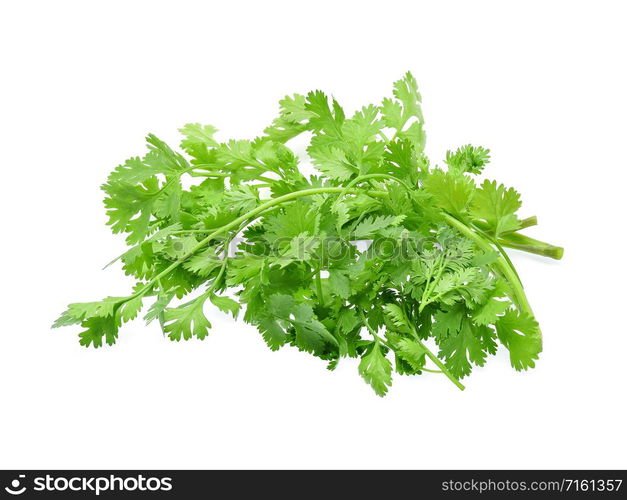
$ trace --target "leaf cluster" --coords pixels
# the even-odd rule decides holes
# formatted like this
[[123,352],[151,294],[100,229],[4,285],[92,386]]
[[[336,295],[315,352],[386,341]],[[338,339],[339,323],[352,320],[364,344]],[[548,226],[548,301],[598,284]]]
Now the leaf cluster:
[[[255,326],[270,349],[277,350],[289,345],[323,359],[331,370],[344,358],[358,358],[358,372],[380,397],[386,394],[392,383],[392,373],[411,375],[439,372],[463,389],[459,381],[501,348],[506,349],[515,370],[533,368],[542,348],[541,335],[518,276],[503,248],[512,247],[559,259],[562,249],[525,236],[518,231],[536,222],[534,217],[523,219],[518,215],[521,204],[519,193],[494,181],[477,181],[490,159],[489,149],[466,145],[446,153],[443,165],[432,167],[424,151],[426,137],[419,90],[411,73],[394,83],[392,97],[347,115],[336,99],[318,90],[281,99],[279,115],[257,139],[218,141],[215,127],[193,123],[179,129],[183,137],[178,152],[153,135],[147,137],[148,152],[142,157],[132,157],[113,170],[103,187],[108,223],[114,233],[123,233],[130,248],[115,260],[137,282],[131,293],[94,302],[70,304],[53,326],[81,325],[80,344],[97,347],[117,342],[120,326],[143,313],[147,323],[157,319],[164,334],[175,342],[206,338],[212,328],[207,311],[213,307]],[[311,137],[306,156],[298,157],[287,144],[302,133]],[[312,162],[319,175],[306,177],[298,167],[303,162]]]

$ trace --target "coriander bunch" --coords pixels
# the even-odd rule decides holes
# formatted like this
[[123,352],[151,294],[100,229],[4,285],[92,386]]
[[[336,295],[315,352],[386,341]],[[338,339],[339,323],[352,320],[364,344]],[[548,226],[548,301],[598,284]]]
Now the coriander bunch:
[[[476,182],[490,158],[488,149],[467,145],[447,153],[443,166],[432,167],[424,152],[425,136],[421,99],[415,79],[409,72],[394,84],[393,97],[364,107],[348,118],[339,103],[319,90],[281,100],[279,115],[258,139],[218,142],[214,126],[185,124],[179,153],[153,135],[147,137],[148,154],[131,158],[113,170],[103,187],[111,231],[125,234],[129,249],[116,259],[137,284],[128,295],[69,305],[53,327],[81,324],[80,344],[95,347],[116,343],[121,325],[135,318],[146,304],[145,321],[157,320],[166,336],[175,341],[205,338],[212,328],[205,309],[215,307],[236,317],[244,305],[243,321],[255,325],[272,351],[289,344],[323,359],[332,370],[342,358],[359,358],[359,372],[380,397],[388,392],[394,371],[401,375],[441,373],[462,390],[461,380],[502,346],[508,350],[512,366],[518,371],[533,367],[542,348],[541,333],[518,275],[504,248],[512,248],[560,259],[564,250],[521,234],[520,230],[536,224],[536,217],[519,218],[520,195],[494,181]],[[306,153],[320,175],[306,177],[299,169],[300,159],[286,144],[301,133],[311,138]],[[196,181],[186,190],[181,182],[186,176]]]

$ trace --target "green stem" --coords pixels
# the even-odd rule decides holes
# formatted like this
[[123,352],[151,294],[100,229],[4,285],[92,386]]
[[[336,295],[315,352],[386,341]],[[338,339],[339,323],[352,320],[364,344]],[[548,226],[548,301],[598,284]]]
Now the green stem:
[[552,258],[558,260],[562,258],[564,250],[562,247],[555,246],[533,238],[518,233],[504,234],[499,239],[499,243],[504,246]]
[[[162,331],[164,336],[166,335],[165,328],[165,317],[164,312],[163,310],[158,313],[158,319],[161,330]],[[159,291],[161,291],[159,293],[163,292],[163,286],[161,282],[161,280],[158,280]]]
[[[562,247],[557,246],[517,233],[522,229],[533,226],[537,224],[537,217],[533,216],[520,221],[520,226],[515,230],[502,232],[496,240],[488,225],[480,221],[473,221],[472,225],[480,230],[484,235],[492,240],[495,245],[498,245],[544,256],[558,260],[562,258],[564,250]],[[504,256],[507,254],[502,252]]]
[[515,274],[522,287],[522,282],[519,275],[514,266],[513,263],[505,251],[503,247],[495,238],[490,237],[486,236],[496,247],[501,255],[505,260],[508,265],[512,270]]
[[[218,274],[211,285],[206,292],[203,293],[204,296],[207,297],[214,291],[222,277],[226,269],[226,265],[229,257],[225,254],[221,267]],[[229,238],[224,246],[226,253],[228,251],[227,247],[231,240]]]
[[186,230],[179,230],[169,233],[170,235],[185,234],[206,233],[213,231],[213,229],[190,229]]
[[151,196],[153,196],[157,197],[158,196],[163,192],[171,185],[175,182],[178,181],[183,174],[190,172],[195,169],[199,167],[193,166],[176,173],[177,175],[168,181],[157,191]]
[[[520,226],[513,230],[505,231],[501,232],[501,237],[506,234],[510,234],[528,227],[534,226],[538,224],[537,216],[531,216],[520,221]],[[486,223],[479,220],[473,221],[473,225],[481,230],[485,233],[494,235],[492,230],[491,232],[490,226]]]
[[201,172],[197,172],[189,171],[190,175],[194,177],[214,177],[225,178],[230,176],[231,174],[230,173],[216,172],[209,171]]
[[[465,386],[455,377],[450,373],[444,364],[440,361],[438,357],[429,350],[422,342],[414,328],[412,327],[411,331],[413,331],[414,339],[421,347],[432,362],[439,368],[441,372],[449,378],[460,390],[464,390]],[[376,341],[380,342],[394,352],[394,349],[385,340],[381,339],[375,331],[371,328],[366,319],[364,312],[359,308],[359,312],[366,327],[373,336]],[[434,370],[424,369],[426,371],[436,372]]]
[[375,339],[375,340],[379,342],[385,346],[392,351],[394,351],[394,350],[390,344],[380,337],[377,333],[369,324],[366,317],[364,312],[360,309],[358,309],[362,320],[364,324],[369,332]]
[[[341,193],[347,190],[342,187],[323,187],[297,191],[269,200],[230,222],[216,229],[203,239],[187,253],[148,281],[144,287],[137,292],[129,296],[127,300],[130,300],[144,294],[151,289],[155,282],[169,273],[198,251],[203,248],[214,238],[232,229],[264,212],[269,209],[288,201],[306,196],[328,193]],[[386,195],[386,192],[376,191],[366,192],[373,196]],[[365,192],[362,190],[353,190],[357,192]]]
[[443,372],[439,370],[435,370],[429,369],[422,367],[420,370],[425,372],[434,373],[442,374]]
[[444,250],[443,250],[438,259],[438,269],[437,273],[431,283],[427,282],[425,285],[425,289],[423,293],[419,307],[419,313],[421,313],[427,305],[435,300],[430,300],[429,296],[432,294],[438,282],[441,277],[445,267],[443,264],[444,256]]
[[516,229],[518,230],[537,225],[538,221],[536,216],[531,216],[520,221],[520,228]]
[[269,184],[271,184],[277,182],[277,180],[276,179],[272,179],[268,177],[263,176],[259,176],[255,178],[261,180]]
[[[533,316],[533,312],[525,294],[521,283],[514,270],[500,254],[494,265],[505,277],[512,288],[517,306],[523,311]],[[490,242],[457,219],[445,213],[442,214],[448,223],[467,237],[475,242],[479,248],[489,252],[495,251]]]
[[319,269],[316,274],[316,280],[315,278],[318,298],[320,305],[324,306],[324,300],[322,286],[321,277],[321,273]]
[[334,207],[338,201],[356,184],[365,180],[377,178],[383,178],[396,181],[404,187],[409,191],[411,191],[411,186],[404,181],[398,178],[388,174],[378,173],[374,173],[372,174],[367,174],[358,176],[347,184],[343,189],[345,190],[341,192],[340,191],[340,195],[334,204]]
[[441,360],[426,347],[416,334],[415,341],[425,350],[426,354],[429,358],[442,372],[445,375],[462,391],[466,388],[456,377],[452,375]]
[[[412,334],[416,343],[419,344],[429,358],[440,370],[443,374],[461,390],[463,391],[465,387],[446,367],[444,363],[432,352],[428,349],[421,339],[413,324],[409,323]],[[404,306],[401,302],[401,306],[404,310]]]
[[422,305],[426,300],[429,286],[432,275],[433,267],[430,267],[428,271],[425,283],[425,287],[422,294],[419,306],[419,313],[422,312],[423,307]]

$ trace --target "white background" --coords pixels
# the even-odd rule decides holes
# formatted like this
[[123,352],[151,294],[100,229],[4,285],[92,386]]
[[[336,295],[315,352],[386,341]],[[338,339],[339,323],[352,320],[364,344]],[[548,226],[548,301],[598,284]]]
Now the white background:
[[[5,1],[0,8],[1,281],[0,366],[0,468],[627,468],[626,439],[625,213],[627,85],[625,11],[621,2],[339,2],[153,2]],[[523,216],[538,215],[541,224],[527,233],[567,248],[561,263],[511,252],[545,335],[544,351],[535,371],[513,372],[503,352],[466,379],[467,391],[459,392],[444,376],[396,377],[390,394],[381,400],[359,377],[354,359],[342,362],[336,372],[326,371],[324,362],[290,348],[271,353],[254,329],[213,312],[214,333],[203,342],[173,343],[162,337],[157,324],[127,323],[116,346],[92,351],[77,345],[78,327],[51,331],[49,326],[68,303],[125,294],[132,283],[118,268],[100,270],[125,245],[107,229],[99,186],[117,163],[144,151],[143,136],[150,131],[177,145],[177,128],[194,120],[218,126],[221,139],[254,137],[273,117],[284,94],[319,88],[334,94],[348,111],[391,94],[391,84],[407,70],[414,72],[423,94],[429,153],[436,164],[448,149],[470,142],[491,148],[493,161],[486,174],[523,192]]]

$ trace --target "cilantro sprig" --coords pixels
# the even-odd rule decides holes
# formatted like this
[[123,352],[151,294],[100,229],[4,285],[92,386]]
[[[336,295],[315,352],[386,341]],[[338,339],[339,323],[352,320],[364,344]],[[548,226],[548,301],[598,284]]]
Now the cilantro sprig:
[[[158,320],[165,335],[175,341],[205,338],[212,327],[205,310],[213,306],[235,318],[244,307],[243,321],[255,325],[272,351],[289,344],[325,360],[333,370],[342,358],[359,358],[358,371],[380,397],[386,394],[392,383],[392,371],[402,375],[441,373],[463,390],[460,380],[504,346],[516,371],[533,368],[542,348],[541,333],[518,275],[504,248],[512,248],[560,259],[564,250],[521,234],[520,230],[536,224],[536,217],[519,218],[520,194],[489,179],[479,184],[476,178],[490,161],[489,149],[467,145],[446,153],[444,164],[432,168],[424,152],[425,136],[420,94],[414,77],[407,72],[380,106],[367,105],[348,118],[338,102],[321,91],[287,97],[280,102],[280,114],[258,139],[218,142],[215,127],[190,123],[179,130],[183,136],[179,153],[151,134],[147,137],[148,153],[142,157],[133,157],[113,170],[103,187],[111,231],[125,234],[129,249],[118,258],[126,274],[137,280],[128,296],[108,297],[98,302],[74,303],[54,322],[54,327],[81,324],[80,344],[95,347],[116,343],[121,325],[137,317],[150,300],[145,321]],[[306,177],[298,167],[302,161],[286,144],[301,133],[311,137],[306,154],[321,175]]]

